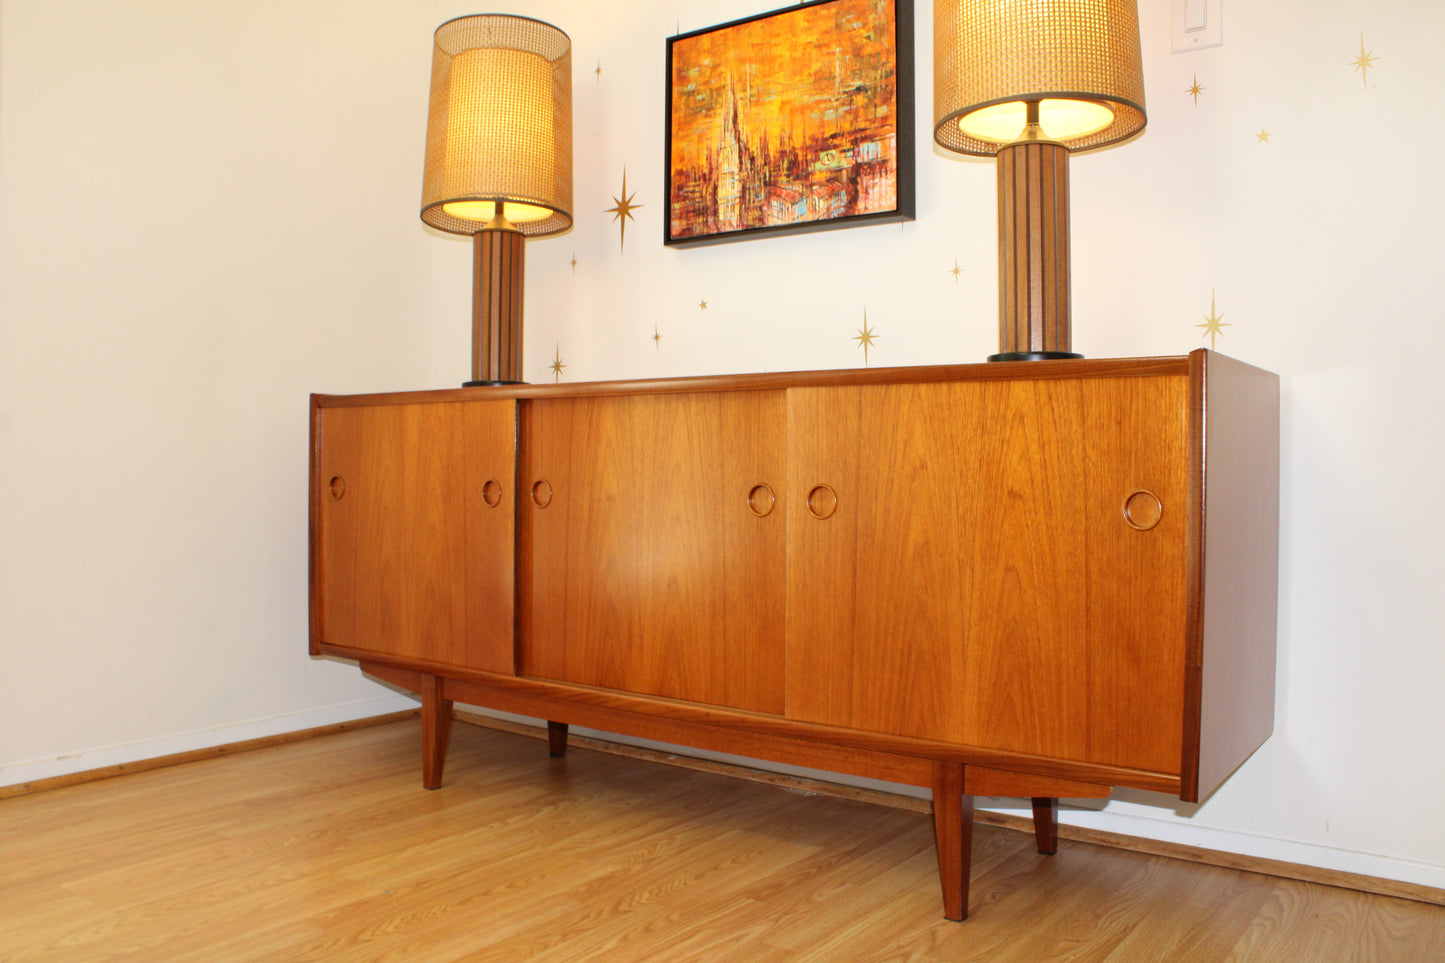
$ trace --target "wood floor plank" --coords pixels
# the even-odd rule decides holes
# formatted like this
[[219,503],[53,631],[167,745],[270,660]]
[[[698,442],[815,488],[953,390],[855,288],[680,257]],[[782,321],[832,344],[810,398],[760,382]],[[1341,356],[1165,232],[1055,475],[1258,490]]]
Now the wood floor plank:
[[1445,958],[1445,908],[1413,904],[1390,898],[1281,879],[1273,888],[1267,901],[1228,956],[1230,960],[1254,960],[1271,958],[1322,959],[1351,963],[1434,963]]
[[979,825],[975,833],[971,917],[963,925],[943,921],[929,815],[573,748],[565,758],[549,758],[544,741],[467,725],[454,726],[446,783],[434,793],[420,788],[419,723],[410,720],[0,801],[0,957],[5,963],[98,961],[499,963],[583,961],[793,963],[797,961],[1139,961],[1291,960],[1432,961],[1445,959],[1445,908],[1067,841],[1055,857],[1039,856],[1028,834]]

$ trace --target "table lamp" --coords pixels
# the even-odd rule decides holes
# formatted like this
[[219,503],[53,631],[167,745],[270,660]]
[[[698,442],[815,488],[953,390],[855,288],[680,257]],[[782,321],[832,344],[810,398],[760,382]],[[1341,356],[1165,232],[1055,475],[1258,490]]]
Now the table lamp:
[[572,226],[571,57],[569,36],[554,26],[528,17],[488,14],[456,18],[441,25],[435,32],[421,215],[423,222],[442,231],[473,236],[472,378],[465,386],[520,383],[522,366],[524,239],[564,232]]
[[1000,349],[989,361],[1077,358],[1071,347],[1068,170],[1069,153],[1105,147],[1137,134],[1146,123],[1136,0],[937,0],[935,7],[935,140],[940,146],[959,153],[998,157]]

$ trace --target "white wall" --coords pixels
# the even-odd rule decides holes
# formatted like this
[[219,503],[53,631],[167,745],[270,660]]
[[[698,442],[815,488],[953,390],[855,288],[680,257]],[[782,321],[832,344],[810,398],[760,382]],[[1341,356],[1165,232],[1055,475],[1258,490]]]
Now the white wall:
[[411,705],[338,664],[311,662],[305,654],[308,392],[410,387],[428,382],[432,241],[417,228],[416,206],[433,12],[407,3],[316,0],[237,4],[177,0],[122,4],[87,0],[5,0],[0,13],[0,464],[0,782],[10,783]]
[[[396,0],[247,4],[219,2],[0,1],[0,783],[353,715],[399,704],[348,668],[305,658],[305,393],[456,385],[468,376],[468,246],[425,233],[416,217],[431,30],[471,8]],[[1150,124],[1141,140],[1073,162],[1075,348],[1093,357],[1183,353],[1199,345],[1212,294],[1228,325],[1218,349],[1282,374],[1284,399],[1279,704],[1275,736],[1198,811],[1140,792],[1067,818],[1109,829],[1445,886],[1440,682],[1445,660],[1434,600],[1445,565],[1445,522],[1430,510],[1433,481],[1445,470],[1434,292],[1445,212],[1440,109],[1429,97],[1445,10],[1430,2],[1227,0],[1224,47],[1172,56],[1165,0],[1141,2]],[[578,221],[570,235],[528,243],[527,377],[545,382],[559,350],[568,380],[859,365],[863,311],[877,334],[874,365],[979,360],[995,348],[993,169],[931,149],[931,1],[917,0],[918,221],[683,251],[661,247],[664,37],[766,9],[754,0],[640,0],[624,6],[569,0],[517,0],[508,9],[557,23],[574,38]],[[638,210],[623,251],[610,213],[624,170]],[[1351,66],[1362,37],[1377,59],[1366,85]]]

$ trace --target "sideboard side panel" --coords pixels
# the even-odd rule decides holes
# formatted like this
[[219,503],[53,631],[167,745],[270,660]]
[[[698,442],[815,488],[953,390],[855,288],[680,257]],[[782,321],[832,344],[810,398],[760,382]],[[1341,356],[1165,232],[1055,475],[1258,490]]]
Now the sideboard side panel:
[[1278,376],[1212,352],[1196,352],[1202,370],[1204,458],[1204,540],[1201,650],[1193,654],[1199,675],[1200,703],[1197,782],[1191,787],[1187,753],[1183,799],[1205,799],[1273,732],[1278,583],[1280,401]]

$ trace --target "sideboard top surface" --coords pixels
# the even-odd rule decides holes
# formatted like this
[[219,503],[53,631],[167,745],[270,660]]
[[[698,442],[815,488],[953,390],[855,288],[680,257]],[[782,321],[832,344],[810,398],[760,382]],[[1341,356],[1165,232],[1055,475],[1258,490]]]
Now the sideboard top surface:
[[[323,407],[358,405],[436,403],[490,400],[717,391],[764,390],[810,387],[936,383],[960,381],[989,381],[1123,377],[1188,376],[1192,356],[1169,356],[1152,358],[1086,359],[781,372],[552,384],[524,384],[349,395],[313,394],[314,402]],[[1208,349],[1199,349],[1194,355],[1209,355]]]

